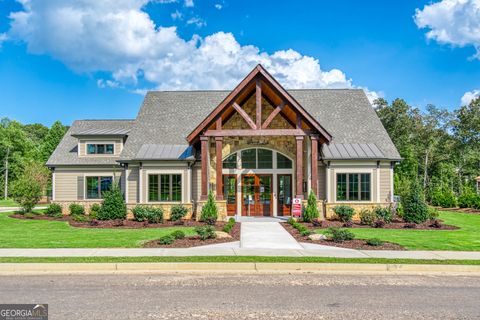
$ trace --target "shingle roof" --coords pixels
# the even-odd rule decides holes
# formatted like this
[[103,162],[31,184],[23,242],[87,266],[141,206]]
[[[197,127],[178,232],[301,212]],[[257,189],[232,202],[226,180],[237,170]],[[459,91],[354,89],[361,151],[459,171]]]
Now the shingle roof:
[[147,144],[143,144],[134,159],[135,160],[184,160],[189,158],[193,159],[193,147],[184,145],[169,145]]
[[[171,145],[187,145],[186,138],[191,131],[202,122],[219,103],[228,95],[229,91],[177,91],[163,92],[153,91],[147,93],[134,125],[129,135],[121,156],[122,161],[134,158],[144,144]],[[301,90],[287,90],[333,137],[328,149],[333,148],[338,144],[366,144],[375,145],[383,156],[378,159],[401,159],[399,154],[363,91],[359,89],[303,89]],[[332,159],[329,155],[325,154],[324,159]]]
[[100,129],[104,130],[121,131],[129,130],[132,126],[135,120],[79,120],[74,122],[47,162],[47,166],[68,165],[116,165],[119,157],[78,157],[78,138],[73,137],[82,132],[98,130]]

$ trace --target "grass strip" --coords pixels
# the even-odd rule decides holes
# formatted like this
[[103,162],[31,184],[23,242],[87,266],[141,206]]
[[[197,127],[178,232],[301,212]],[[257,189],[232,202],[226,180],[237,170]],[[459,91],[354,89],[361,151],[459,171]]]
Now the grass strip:
[[0,257],[0,263],[136,263],[169,262],[188,263],[193,262],[238,263],[246,262],[255,263],[354,263],[377,264],[421,264],[444,265],[480,265],[480,260],[445,260],[423,259],[396,259],[374,258],[344,258],[322,257],[280,257],[242,256],[191,256],[185,257],[165,256],[161,257],[151,256],[143,256],[141,257]]

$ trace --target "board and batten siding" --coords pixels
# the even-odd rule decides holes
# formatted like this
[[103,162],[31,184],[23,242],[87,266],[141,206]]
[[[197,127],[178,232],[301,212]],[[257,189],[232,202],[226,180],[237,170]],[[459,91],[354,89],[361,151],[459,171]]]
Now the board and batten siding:
[[93,137],[92,138],[86,139],[81,139],[79,140],[78,149],[78,155],[82,157],[85,156],[91,157],[108,156],[113,156],[111,155],[87,155],[86,150],[87,144],[89,143],[104,144],[102,143],[109,144],[113,143],[114,145],[114,156],[119,156],[123,148],[123,140],[121,139],[106,139],[101,137],[97,138]]
[[[55,168],[55,193],[54,197],[55,201],[74,201],[85,200],[85,176],[113,176],[114,172],[103,169],[81,168],[72,169]],[[120,167],[115,173],[115,177],[116,181],[120,181],[121,189],[124,190],[124,185],[122,177],[123,171]]]
[[201,194],[201,164],[195,164],[192,169],[192,200],[196,201],[200,200]]

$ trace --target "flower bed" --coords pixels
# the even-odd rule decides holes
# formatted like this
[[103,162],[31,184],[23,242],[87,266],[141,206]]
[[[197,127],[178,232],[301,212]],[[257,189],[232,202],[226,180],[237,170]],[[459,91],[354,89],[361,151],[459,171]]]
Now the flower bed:
[[[390,223],[386,223],[380,228],[387,229],[406,229],[429,230],[454,230],[459,229],[458,227],[444,224],[439,220],[440,224],[434,224],[433,221],[427,221],[423,223],[419,224],[407,223],[403,221],[398,220],[394,220]],[[339,228],[346,227],[343,222],[334,220],[325,220],[321,222],[321,226],[316,227],[316,229],[321,228],[326,228],[335,227]],[[362,224],[358,222],[352,222],[347,228],[374,228],[371,226]],[[305,223],[299,222],[310,227],[314,226],[310,223]]]

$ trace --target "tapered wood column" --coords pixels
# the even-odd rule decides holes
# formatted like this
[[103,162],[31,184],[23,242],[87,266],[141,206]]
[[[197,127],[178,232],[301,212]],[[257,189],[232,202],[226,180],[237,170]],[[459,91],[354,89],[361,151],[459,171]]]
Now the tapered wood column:
[[223,137],[217,137],[215,138],[216,148],[216,199],[219,200],[223,200],[224,198],[223,191],[222,170],[222,155],[223,141]]
[[296,198],[304,199],[303,192],[303,139],[304,141],[303,136],[297,136],[296,139]]
[[312,135],[311,140],[311,185],[312,191],[318,199],[318,137]]
[[208,161],[208,137],[202,136],[200,137],[201,145],[201,196],[201,200],[206,200],[208,197],[208,166],[209,168]]

